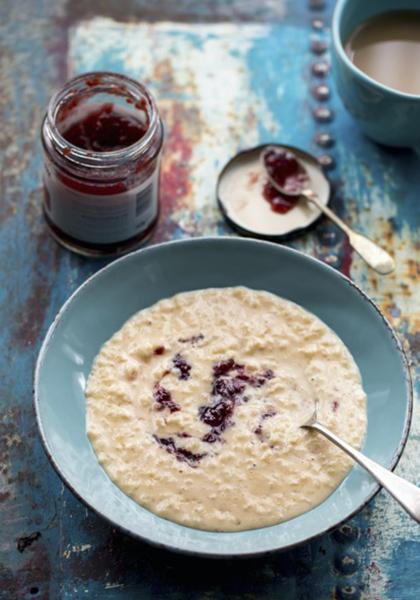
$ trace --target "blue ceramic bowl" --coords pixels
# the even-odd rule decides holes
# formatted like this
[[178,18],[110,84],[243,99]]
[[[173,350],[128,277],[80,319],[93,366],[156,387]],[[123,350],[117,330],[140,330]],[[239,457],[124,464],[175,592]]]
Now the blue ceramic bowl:
[[253,555],[293,546],[329,530],[356,513],[380,488],[365,471],[356,466],[336,490],[321,505],[289,521],[271,527],[232,533],[217,533],[192,529],[166,520],[139,506],[114,485],[98,462],[85,432],[85,405],[84,388],[92,363],[102,344],[135,312],[178,292],[203,288],[244,285],[258,290],[266,290],[298,303],[319,317],[336,332],[351,351],[360,369],[368,399],[368,428],[364,450],[371,458],[388,467],[394,467],[402,452],[408,433],[412,404],[409,374],[402,349],[390,327],[373,303],[349,280],[321,262],[296,251],[267,242],[234,238],[202,238],[168,243],[144,249],[121,258],[95,274],[76,291],[61,309],[49,330],[40,352],[35,373],[35,405],[40,432],[47,452],[53,464],[70,489],[91,508],[115,525],[135,536],[170,549],[210,556],[226,556]]

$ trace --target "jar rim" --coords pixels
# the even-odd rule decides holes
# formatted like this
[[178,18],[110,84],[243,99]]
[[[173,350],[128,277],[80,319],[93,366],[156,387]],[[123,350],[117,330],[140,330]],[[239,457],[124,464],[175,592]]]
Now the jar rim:
[[[43,132],[52,141],[56,150],[68,161],[98,169],[115,167],[126,161],[136,160],[142,153],[146,151],[152,142],[159,126],[162,125],[154,98],[142,81],[137,81],[123,74],[107,71],[90,71],[70,79],[60,90],[53,95],[49,102],[44,120]],[[122,84],[129,90],[136,90],[145,98],[149,109],[148,113],[149,121],[146,133],[136,142],[126,147],[110,151],[96,151],[86,150],[77,146],[65,139],[58,129],[55,120],[59,106],[67,94],[79,84],[94,78],[100,79],[101,83],[111,83]],[[94,92],[94,84],[90,86]]]

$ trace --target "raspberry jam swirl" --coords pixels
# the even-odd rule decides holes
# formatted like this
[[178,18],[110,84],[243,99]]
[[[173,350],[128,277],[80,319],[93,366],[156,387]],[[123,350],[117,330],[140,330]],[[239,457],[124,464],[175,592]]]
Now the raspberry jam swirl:
[[78,253],[90,256],[116,255],[129,251],[148,239],[156,224],[159,212],[159,167],[163,136],[162,124],[153,98],[144,85],[120,74],[99,72],[85,74],[70,81],[51,99],[42,127],[42,139],[45,157],[44,180],[44,215],[52,234],[61,244]]

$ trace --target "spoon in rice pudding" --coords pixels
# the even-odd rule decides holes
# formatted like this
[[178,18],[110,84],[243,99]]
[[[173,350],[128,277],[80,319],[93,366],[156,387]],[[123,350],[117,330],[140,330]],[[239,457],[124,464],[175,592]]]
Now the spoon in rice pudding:
[[287,196],[298,196],[315,204],[317,208],[330,218],[348,237],[350,244],[369,266],[382,275],[388,274],[395,270],[395,262],[389,254],[370,239],[354,231],[345,223],[327,206],[320,202],[316,193],[311,187],[311,181],[304,166],[290,150],[279,146],[267,146],[260,154],[261,162],[269,182],[277,191]]
[[315,401],[313,413],[307,421],[300,427],[314,430],[320,433],[350,456],[360,465],[370,473],[394,498],[418,524],[420,522],[420,489],[410,482],[398,476],[366,456],[339,437],[324,425],[318,421],[317,408],[317,401]]

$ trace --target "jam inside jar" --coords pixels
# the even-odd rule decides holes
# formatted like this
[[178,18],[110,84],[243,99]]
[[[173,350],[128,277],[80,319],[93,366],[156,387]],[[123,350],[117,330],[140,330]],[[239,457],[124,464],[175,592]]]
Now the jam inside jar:
[[42,139],[45,157],[44,180],[44,214],[52,234],[64,246],[76,252],[89,256],[105,256],[121,254],[136,247],[148,239],[157,221],[159,210],[159,167],[163,136],[162,124],[153,98],[143,84],[119,74],[100,72],[86,74],[73,79],[51,99],[42,127]]

